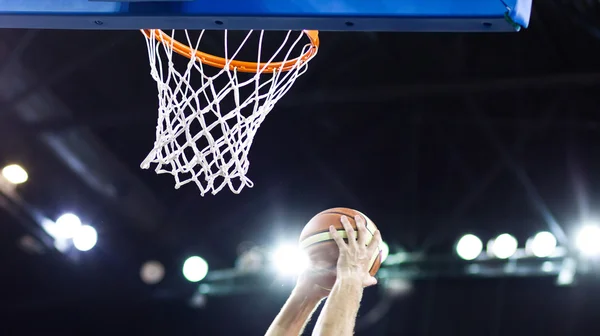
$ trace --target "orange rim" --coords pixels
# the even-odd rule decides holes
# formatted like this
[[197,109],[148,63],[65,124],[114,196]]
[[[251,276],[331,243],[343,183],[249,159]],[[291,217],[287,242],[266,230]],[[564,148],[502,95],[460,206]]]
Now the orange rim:
[[[319,43],[318,31],[314,30],[305,30],[303,31],[310,40],[311,46],[309,50],[302,55],[296,58],[282,62],[262,63],[232,60],[229,64],[229,69],[232,70],[236,69],[238,72],[255,73],[262,69],[262,72],[284,71],[290,71],[297,67],[298,60],[301,64],[309,61],[317,52],[319,47]],[[144,29],[140,31],[149,39],[152,38],[150,33],[154,32],[155,39],[162,43],[172,47],[174,52],[190,59],[194,57],[203,64],[219,68],[225,68],[227,63],[227,59],[199,51],[193,51],[192,48],[174,39],[159,29]]]

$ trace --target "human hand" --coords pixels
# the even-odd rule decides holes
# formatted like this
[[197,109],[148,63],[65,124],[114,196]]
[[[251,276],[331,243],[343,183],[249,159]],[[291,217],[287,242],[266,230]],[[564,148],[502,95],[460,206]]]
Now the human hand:
[[381,236],[379,230],[374,233],[371,241],[366,244],[371,234],[367,231],[363,216],[356,215],[355,218],[358,234],[358,239],[356,233],[346,216],[341,216],[341,221],[348,238],[348,243],[345,242],[342,237],[332,225],[329,230],[332,237],[338,246],[339,250],[339,256],[337,264],[337,279],[349,279],[359,281],[363,287],[368,287],[377,283],[377,279],[369,274],[373,255],[378,252],[381,241]]

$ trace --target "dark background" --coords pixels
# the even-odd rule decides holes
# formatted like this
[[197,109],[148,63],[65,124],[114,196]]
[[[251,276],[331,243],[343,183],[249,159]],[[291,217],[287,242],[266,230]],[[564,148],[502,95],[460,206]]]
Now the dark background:
[[[569,238],[581,220],[594,216],[600,188],[599,132],[600,32],[597,28],[598,11],[589,6],[586,16],[559,1],[536,1],[530,29],[509,34],[321,33],[322,48],[306,73],[263,123],[252,148],[250,173],[256,187],[233,196],[228,190],[202,198],[193,184],[174,191],[172,178],[138,168],[154,141],[156,114],[156,87],[149,74],[144,39],[137,31],[0,31],[0,163],[18,162],[27,168],[31,179],[18,190],[28,204],[53,218],[68,210],[76,213],[99,230],[99,245],[90,252],[68,257],[50,249],[40,256],[20,249],[16,241],[25,234],[42,237],[27,210],[4,204],[0,216],[0,323],[1,335],[105,335],[111,333],[145,334],[261,335],[286,299],[286,290],[210,298],[205,308],[192,308],[188,301],[198,286],[184,281],[179,268],[188,255],[203,255],[213,270],[233,267],[239,243],[273,244],[282,237],[293,240],[311,215],[334,205],[361,209],[376,222],[393,248],[451,254],[453,242],[468,230],[486,239],[507,231],[522,241],[556,221]],[[554,278],[432,278],[415,281],[412,291],[396,299],[387,315],[378,323],[358,333],[362,335],[592,335],[600,331],[594,319],[600,308],[600,289],[596,278],[589,275],[572,287],[556,287]],[[145,286],[138,277],[139,266],[150,258],[166,264],[167,278],[157,286]],[[361,315],[383,298],[377,288],[368,290]]]

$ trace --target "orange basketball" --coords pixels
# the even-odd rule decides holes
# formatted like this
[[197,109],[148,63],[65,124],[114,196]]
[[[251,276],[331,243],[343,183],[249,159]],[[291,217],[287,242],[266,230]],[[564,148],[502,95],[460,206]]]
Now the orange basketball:
[[[341,215],[347,216],[352,227],[356,230],[356,223],[354,218],[357,214],[364,218],[367,230],[370,234],[366,241],[370,242],[377,228],[373,222],[365,215],[359,211],[347,208],[333,208],[321,212],[312,218],[305,226],[300,235],[300,246],[307,254],[313,267],[324,271],[324,275],[318,279],[318,285],[326,289],[332,289],[336,279],[335,271],[338,257],[339,257],[339,250],[328,229],[332,224],[338,231],[343,238],[347,239],[346,233],[341,222]],[[373,254],[370,275],[375,275],[380,268],[381,260],[381,250],[379,249]]]

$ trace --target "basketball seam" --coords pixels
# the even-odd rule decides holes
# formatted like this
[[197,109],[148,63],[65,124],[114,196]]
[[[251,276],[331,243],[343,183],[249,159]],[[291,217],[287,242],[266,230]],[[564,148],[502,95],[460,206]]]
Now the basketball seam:
[[[302,246],[304,242],[317,235],[324,233],[328,233],[328,231],[322,231],[324,232],[317,233],[309,236],[299,242],[302,247],[303,248],[307,248],[315,245],[321,243],[330,242],[334,242],[334,238],[330,238],[323,240],[317,241],[305,246]],[[336,230],[343,235],[347,234],[346,233],[345,230],[341,229],[343,230]],[[348,238],[346,237],[342,237],[343,240],[347,243],[348,243]]]
[[[336,242],[332,239],[327,239],[329,240],[324,240],[316,242],[310,245],[305,246],[304,248],[307,248],[315,246],[320,244],[327,243],[334,243]],[[343,238],[343,241],[347,243],[348,243],[348,238]]]
[[[371,235],[371,240],[374,236],[374,232],[370,230],[369,226],[369,222],[374,225],[364,214],[360,212],[355,210],[356,212],[362,216],[364,221],[365,221],[365,227],[367,230]],[[320,213],[316,216],[323,215],[333,214],[342,216],[340,215],[348,216],[348,214],[338,211],[329,211],[325,211]],[[305,241],[311,237],[325,233],[326,233],[330,230],[322,230],[313,233],[309,236],[306,237],[300,241],[300,245],[301,244]],[[306,246],[303,246],[303,248],[307,248],[321,242],[317,242]],[[344,232],[344,229],[339,230],[339,229],[336,231],[340,232],[340,231]],[[329,239],[322,242],[330,241],[332,239]],[[357,230],[354,231],[357,232]]]

